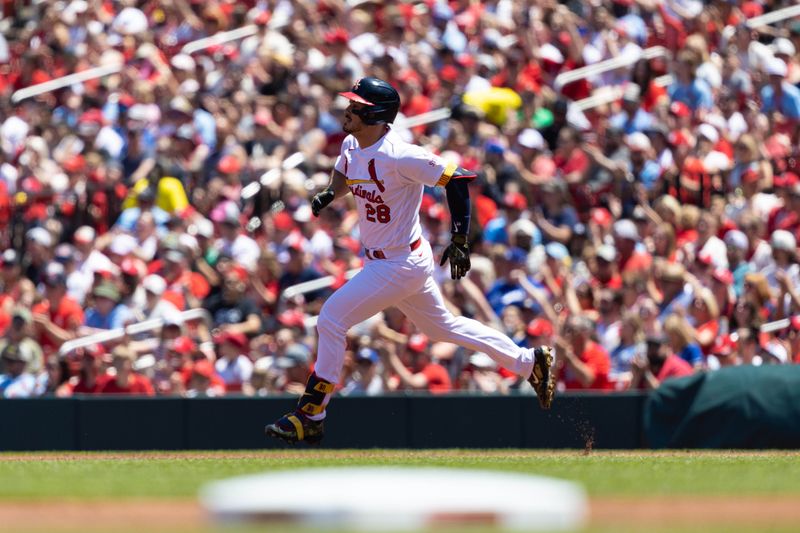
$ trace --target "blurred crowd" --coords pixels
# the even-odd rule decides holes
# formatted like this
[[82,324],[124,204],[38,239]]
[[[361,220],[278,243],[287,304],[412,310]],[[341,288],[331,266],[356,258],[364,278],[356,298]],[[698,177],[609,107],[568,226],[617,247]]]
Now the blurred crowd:
[[[792,4],[789,0],[587,0],[403,1],[315,0],[2,0],[0,36],[0,391],[4,397],[113,393],[202,396],[299,394],[315,361],[315,319],[321,305],[364,261],[352,198],[336,202],[315,219],[308,198],[326,184],[344,137],[340,124],[346,102],[335,95],[366,74],[388,80],[401,92],[401,135],[480,175],[472,184],[472,269],[468,277],[455,283],[444,270],[436,273],[450,308],[507,332],[520,346],[555,345],[561,389],[655,389],[664,379],[731,366],[800,363],[800,168],[800,18],[759,26],[746,21]],[[486,355],[428,339],[394,308],[351,329],[341,393],[370,395],[393,391],[531,393],[528,384],[500,368]],[[438,254],[449,241],[449,216],[442,190],[426,189],[419,214],[425,235]],[[20,89],[99,66],[121,65],[116,73],[16,101],[10,96]],[[559,75],[615,57],[628,58],[627,65],[565,83]],[[248,25],[254,29],[247,37],[186,52],[186,43]],[[66,350],[65,343],[110,329],[127,327],[124,337]],[[451,117],[404,129],[402,119],[445,108]],[[164,326],[146,333],[128,326],[159,318]],[[331,282],[298,291],[295,285],[328,276]],[[181,314],[198,307],[206,310],[211,322]],[[663,46],[664,54],[642,53]]]

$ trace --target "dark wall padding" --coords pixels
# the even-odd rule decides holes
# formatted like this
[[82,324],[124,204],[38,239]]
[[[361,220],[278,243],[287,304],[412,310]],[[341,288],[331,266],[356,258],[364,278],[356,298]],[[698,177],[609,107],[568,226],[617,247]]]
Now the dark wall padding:
[[[540,410],[535,396],[415,395],[397,395],[369,398],[335,397],[329,408],[323,448],[580,448],[633,449],[642,445],[641,419],[645,396],[637,394],[559,395],[550,411]],[[0,450],[147,450],[284,448],[286,444],[264,437],[263,427],[294,407],[296,399],[291,397],[269,398],[232,397],[208,399],[107,397],[89,396],[64,399],[0,400],[0,420],[4,420],[4,429],[0,433]]]
[[800,448],[800,365],[770,365],[757,367],[749,366],[731,367],[667,381],[649,397],[645,404],[644,427],[647,443],[654,448]]

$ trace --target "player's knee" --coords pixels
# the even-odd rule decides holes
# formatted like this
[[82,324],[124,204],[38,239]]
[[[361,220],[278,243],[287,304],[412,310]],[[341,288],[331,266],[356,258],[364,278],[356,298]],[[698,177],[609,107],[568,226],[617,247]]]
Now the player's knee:
[[317,328],[320,333],[324,332],[336,334],[345,333],[347,328],[336,319],[334,314],[327,312],[323,306],[317,322]]

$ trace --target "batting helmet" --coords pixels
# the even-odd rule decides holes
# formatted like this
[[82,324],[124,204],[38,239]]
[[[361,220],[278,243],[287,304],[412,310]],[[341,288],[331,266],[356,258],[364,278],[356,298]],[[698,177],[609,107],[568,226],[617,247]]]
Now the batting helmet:
[[364,104],[365,108],[352,112],[360,117],[365,124],[372,125],[393,122],[399,110],[400,104],[400,98],[398,93],[388,82],[372,77],[364,77],[357,81],[349,92],[338,93],[349,100]]

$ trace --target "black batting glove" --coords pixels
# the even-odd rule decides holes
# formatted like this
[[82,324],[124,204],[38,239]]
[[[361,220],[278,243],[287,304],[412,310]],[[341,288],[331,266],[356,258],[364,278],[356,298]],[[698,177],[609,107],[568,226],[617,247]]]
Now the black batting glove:
[[319,216],[320,211],[334,200],[335,196],[334,190],[330,188],[326,188],[326,189],[316,194],[313,198],[311,202],[311,206],[312,212],[315,217]]
[[466,235],[458,234],[453,234],[451,242],[445,250],[441,259],[440,266],[443,266],[448,259],[450,260],[451,279],[458,280],[465,276],[470,269],[471,265],[469,254],[469,249]]

